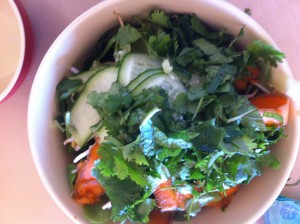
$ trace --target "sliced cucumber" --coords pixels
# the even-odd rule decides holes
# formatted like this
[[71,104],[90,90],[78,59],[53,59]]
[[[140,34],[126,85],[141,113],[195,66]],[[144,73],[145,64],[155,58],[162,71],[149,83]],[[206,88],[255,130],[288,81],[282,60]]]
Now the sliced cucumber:
[[118,76],[118,80],[121,85],[126,86],[136,77],[140,74],[149,69],[152,69],[161,68],[161,60],[157,59],[158,58],[153,58],[148,55],[140,53],[130,53],[126,55],[125,55],[121,63]]
[[105,68],[106,67],[98,67],[96,68],[95,68],[85,71],[79,73],[69,77],[70,80],[78,80],[78,79],[82,81],[84,83],[86,83],[88,79],[97,73]]
[[92,92],[92,91],[103,92],[109,91],[111,84],[117,80],[118,69],[115,67],[109,67],[99,71],[95,74],[88,80],[83,89],[79,97],[70,112],[70,122],[67,130],[70,136],[76,144],[77,148],[81,148],[92,135],[92,131],[90,127],[96,124],[101,118],[97,112],[92,106],[87,103],[87,98],[88,94]]
[[156,74],[163,73],[163,70],[161,69],[149,69],[140,74],[131,81],[126,87],[130,92],[143,81],[147,78],[151,76]]
[[160,87],[165,90],[171,98],[175,98],[179,92],[186,92],[185,88],[178,78],[173,74],[160,73],[151,76],[147,78],[143,81],[137,86],[133,89],[132,94],[136,95],[142,92],[143,89],[153,88],[156,87]]

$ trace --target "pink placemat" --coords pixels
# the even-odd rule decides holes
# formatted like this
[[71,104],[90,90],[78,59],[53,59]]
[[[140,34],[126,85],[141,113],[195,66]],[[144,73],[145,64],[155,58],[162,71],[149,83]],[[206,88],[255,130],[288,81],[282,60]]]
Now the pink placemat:
[[[1,191],[0,192],[0,223],[7,224],[33,224],[37,223],[50,224],[67,224],[71,222],[57,207],[44,188],[37,174],[32,160],[27,137],[27,105],[31,86],[37,69],[48,48],[59,34],[70,22],[87,9],[101,1],[98,0],[87,0],[83,1],[77,0],[51,1],[53,0],[18,0],[22,5],[27,13],[32,30],[33,42],[32,60],[26,76],[23,82],[14,95],[0,105],[0,149],[1,153],[0,162]],[[300,80],[300,63],[298,63],[300,56],[300,44],[299,40],[300,28],[300,17],[297,16],[300,9],[300,2],[297,0],[227,0],[243,10],[249,8],[253,17],[265,28],[277,43],[281,50],[286,53],[287,59],[296,78]],[[286,187],[281,194],[300,200],[300,186]],[[294,170],[291,175],[291,182],[295,181],[300,178],[300,162],[298,157]],[[262,219],[256,222],[262,224]]]

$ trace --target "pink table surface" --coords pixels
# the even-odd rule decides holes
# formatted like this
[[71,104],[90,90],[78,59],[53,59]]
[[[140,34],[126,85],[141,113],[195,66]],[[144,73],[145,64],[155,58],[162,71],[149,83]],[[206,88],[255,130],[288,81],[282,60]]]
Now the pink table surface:
[[[44,55],[49,47],[62,30],[74,19],[83,12],[101,0],[66,0],[62,1],[56,0],[20,0],[24,7],[29,17],[33,32],[34,44],[32,63],[28,74],[22,85],[14,95],[5,102],[0,104],[0,176],[1,180],[0,201],[0,223],[5,224],[33,224],[37,223],[50,224],[67,224],[71,222],[59,209],[46,191],[41,182],[35,169],[32,158],[27,137],[27,105],[31,86],[37,69]],[[300,17],[297,16],[300,10],[300,0],[227,0],[242,9],[250,8],[253,16],[267,31],[274,39],[282,51],[286,53],[287,59],[294,75],[298,79],[300,79],[300,43],[299,39],[300,29]],[[285,187],[282,193],[283,195],[300,200],[300,186],[294,187]],[[300,156],[298,156],[294,169],[291,175],[291,182],[295,181],[300,178]],[[256,222],[262,224],[263,220],[261,219]]]

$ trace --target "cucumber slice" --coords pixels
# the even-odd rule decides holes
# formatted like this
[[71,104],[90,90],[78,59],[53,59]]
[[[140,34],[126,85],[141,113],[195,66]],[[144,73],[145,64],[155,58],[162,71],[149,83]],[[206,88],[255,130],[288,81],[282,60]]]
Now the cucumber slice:
[[149,69],[140,74],[131,81],[126,87],[130,92],[143,81],[147,78],[151,76],[156,74],[163,73],[163,70],[161,69]]
[[83,89],[79,97],[70,112],[70,121],[68,126],[67,131],[70,136],[76,144],[78,149],[85,145],[86,141],[90,138],[93,133],[90,127],[96,124],[101,118],[97,112],[92,106],[87,103],[87,98],[88,94],[92,92],[92,91],[103,92],[109,91],[111,84],[117,80],[118,69],[115,67],[109,67],[99,71],[95,74],[88,80]]
[[158,58],[153,58],[148,55],[140,53],[130,53],[126,55],[125,55],[121,62],[121,63],[118,76],[118,80],[121,85],[126,86],[136,77],[140,74],[149,69],[152,69],[161,68],[161,60],[157,59]]
[[98,68],[94,68],[90,70],[84,71],[69,77],[70,80],[80,80],[84,83],[86,83],[90,77],[91,77],[97,73],[105,68],[106,67],[96,67]]
[[166,90],[168,94],[171,98],[175,98],[180,92],[186,92],[185,88],[181,82],[175,75],[171,73],[168,74],[164,73],[160,73],[151,76],[147,78],[136,87],[132,90],[132,95],[136,95],[142,92],[143,89],[158,87],[160,87],[165,90]]

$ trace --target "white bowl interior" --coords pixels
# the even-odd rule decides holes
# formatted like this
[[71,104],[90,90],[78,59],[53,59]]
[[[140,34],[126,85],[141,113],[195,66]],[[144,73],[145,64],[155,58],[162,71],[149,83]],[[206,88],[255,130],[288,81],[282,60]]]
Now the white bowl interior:
[[[58,113],[55,102],[55,89],[57,84],[73,65],[79,65],[84,61],[87,54],[94,45],[101,34],[118,22],[112,11],[116,11],[126,18],[157,7],[170,11],[195,13],[203,20],[216,27],[227,27],[230,33],[237,34],[242,26],[246,24],[246,36],[243,40],[244,44],[256,39],[260,39],[275,45],[273,40],[269,36],[253,19],[235,7],[224,1],[198,0],[190,0],[182,1],[166,0],[162,1],[158,0],[131,0],[129,5],[127,0],[111,0],[102,2],[89,10],[78,18],[66,28],[53,44],[45,56],[37,72],[31,91],[28,112],[28,125],[29,139],[34,162],[41,178],[45,186],[60,208],[76,223],[88,223],[82,215],[81,206],[76,204],[70,196],[70,188],[66,176],[67,152],[63,145],[63,139],[62,135],[52,122]],[[281,168],[277,170],[265,170],[264,175],[255,179],[251,184],[240,189],[226,212],[222,212],[216,209],[204,209],[198,217],[192,220],[192,223],[229,223],[233,224],[252,223],[263,214],[279,194],[288,178],[296,159],[299,142],[299,125],[295,111],[292,109],[290,115],[290,122],[287,128],[288,137],[284,139],[272,149],[282,163]],[[274,76],[292,76],[287,63],[283,62],[274,72]]]

